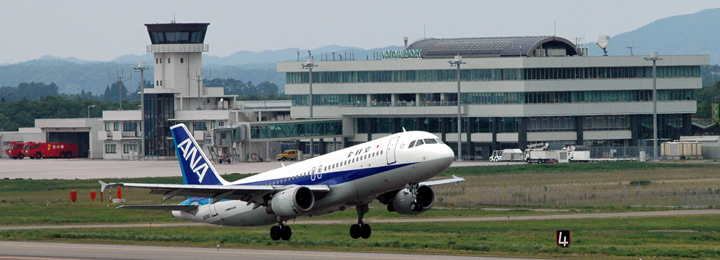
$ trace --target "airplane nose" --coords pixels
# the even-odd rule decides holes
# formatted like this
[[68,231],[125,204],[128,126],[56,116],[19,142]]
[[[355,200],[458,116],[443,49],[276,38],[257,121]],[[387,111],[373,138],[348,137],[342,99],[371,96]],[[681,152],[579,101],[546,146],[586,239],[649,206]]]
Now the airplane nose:
[[436,150],[436,156],[442,161],[447,162],[448,166],[454,161],[455,157],[455,155],[453,151],[450,147],[445,144],[442,144],[442,147]]

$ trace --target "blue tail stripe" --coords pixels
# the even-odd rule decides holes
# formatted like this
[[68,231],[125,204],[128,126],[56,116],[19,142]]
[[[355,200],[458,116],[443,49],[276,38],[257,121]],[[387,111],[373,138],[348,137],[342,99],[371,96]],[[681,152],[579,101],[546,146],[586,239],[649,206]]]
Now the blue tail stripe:
[[195,140],[190,134],[184,124],[180,124],[172,127],[171,128],[177,156],[182,172],[185,184],[196,185],[223,185],[223,182],[200,147]]

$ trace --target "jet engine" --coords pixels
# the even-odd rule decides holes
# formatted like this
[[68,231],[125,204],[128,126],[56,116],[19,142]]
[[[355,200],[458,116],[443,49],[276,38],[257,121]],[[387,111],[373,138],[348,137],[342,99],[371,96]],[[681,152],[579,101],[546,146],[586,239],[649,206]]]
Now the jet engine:
[[297,216],[313,208],[315,197],[314,199],[314,194],[309,188],[300,186],[302,187],[295,187],[284,190],[274,195],[270,205],[267,209],[268,213],[284,217],[292,217]]
[[428,210],[433,206],[435,197],[434,192],[429,186],[420,186],[417,190],[417,195],[414,199],[410,189],[406,188],[399,191],[397,193],[388,204],[388,211],[396,211],[400,214],[407,215],[418,215]]

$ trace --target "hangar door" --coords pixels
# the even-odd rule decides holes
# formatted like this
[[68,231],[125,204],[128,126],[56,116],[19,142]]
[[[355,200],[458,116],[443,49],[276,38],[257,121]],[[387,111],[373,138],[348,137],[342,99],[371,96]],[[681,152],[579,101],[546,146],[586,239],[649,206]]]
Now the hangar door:
[[52,143],[53,142],[73,143],[78,145],[78,158],[88,158],[89,152],[89,132],[48,132],[48,142]]

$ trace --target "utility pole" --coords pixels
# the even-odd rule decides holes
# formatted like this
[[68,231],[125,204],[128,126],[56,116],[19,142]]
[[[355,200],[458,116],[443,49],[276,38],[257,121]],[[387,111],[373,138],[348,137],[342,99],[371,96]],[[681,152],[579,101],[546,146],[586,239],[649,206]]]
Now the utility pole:
[[656,62],[659,60],[663,60],[658,56],[658,52],[652,52],[649,57],[644,57],[645,60],[651,60],[653,63],[653,90],[652,94],[653,100],[653,156],[656,161],[657,159],[657,144],[658,140],[657,131],[657,101],[656,78]]
[[[312,73],[313,68],[319,66],[315,64],[310,51],[308,49],[308,54],[309,56],[307,62],[301,64],[302,68],[304,69],[308,69],[309,71],[309,119],[313,119],[313,99],[312,84],[313,80]],[[314,145],[313,138],[310,138],[310,157],[311,159],[314,155]]]
[[[124,77],[124,70],[116,70],[116,81],[118,83],[119,101],[119,110],[123,110],[122,105],[122,90],[124,85],[123,82],[131,79],[132,78],[132,74],[131,73],[129,77]],[[111,76],[109,70],[108,72],[108,78],[111,80],[115,80]]]
[[144,94],[144,90],[145,86],[144,81],[144,71],[150,69],[145,66],[145,62],[140,62],[138,67],[132,66],[134,72],[140,72],[141,74],[141,117],[140,124],[141,134],[142,140],[141,147],[139,147],[140,153],[140,158],[144,158],[145,152],[144,154],[145,140],[145,123],[144,125],[145,117]]
[[457,111],[458,111],[457,115],[458,147],[458,161],[462,161],[462,142],[461,127],[462,123],[461,112],[461,87],[460,83],[461,79],[460,74],[460,69],[461,65],[466,63],[462,61],[462,57],[458,54],[453,61],[448,61],[451,67],[456,65],[457,69]]
[[202,97],[201,93],[202,85],[203,82],[211,77],[211,69],[209,70],[208,77],[204,77],[202,76],[202,72],[201,70],[199,75],[196,68],[196,73],[195,77],[189,77],[191,80],[196,81],[198,89],[198,106],[197,110],[203,110],[201,98]]

